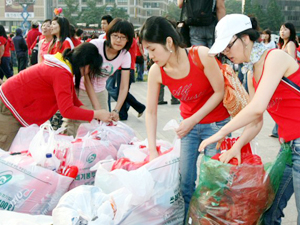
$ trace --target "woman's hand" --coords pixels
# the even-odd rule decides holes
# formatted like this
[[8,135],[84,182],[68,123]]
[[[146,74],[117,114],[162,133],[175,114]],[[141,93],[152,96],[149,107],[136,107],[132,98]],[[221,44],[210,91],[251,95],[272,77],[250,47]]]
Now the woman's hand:
[[186,119],[185,119],[180,123],[178,129],[177,127],[176,132],[179,138],[182,138],[187,135],[196,124],[196,123],[191,117]]
[[232,158],[236,158],[238,161],[238,165],[242,164],[241,163],[241,148],[235,144],[234,144],[231,149],[221,154],[221,156],[219,158],[220,161],[224,163],[228,163]]
[[220,131],[216,133],[207,139],[203,140],[200,145],[198,150],[199,152],[204,151],[204,150],[207,146],[220,140],[224,138],[225,138],[226,135],[223,135]]
[[112,120],[117,122],[117,121],[121,120],[119,118],[119,113],[118,113],[114,111],[111,112],[112,118]]
[[152,150],[149,149],[149,154],[150,156],[149,161],[151,161],[159,156],[159,155],[156,149]]
[[94,113],[94,117],[97,119],[107,123],[107,122],[111,122],[113,120],[112,113],[108,112],[107,110],[101,109],[99,110],[95,110]]

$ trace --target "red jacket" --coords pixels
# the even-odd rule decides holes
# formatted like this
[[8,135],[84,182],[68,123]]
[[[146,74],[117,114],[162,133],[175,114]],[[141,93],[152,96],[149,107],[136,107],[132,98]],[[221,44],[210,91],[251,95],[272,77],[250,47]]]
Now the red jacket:
[[77,98],[73,81],[73,76],[70,69],[67,64],[61,61],[61,54],[57,53],[56,55],[45,55],[45,60],[43,63],[32,66],[7,80],[0,88],[0,97],[3,102],[10,110],[19,122],[24,126],[35,124],[40,125],[49,120],[59,109],[63,117],[78,120],[92,121],[94,115],[94,111],[79,108],[82,104]]
[[[39,32],[38,28],[32,28],[32,29],[28,31],[30,32],[28,32],[26,41],[28,49],[32,46],[33,42],[37,39],[37,36],[41,35],[41,32]],[[31,51],[29,51],[29,54],[31,54]]]

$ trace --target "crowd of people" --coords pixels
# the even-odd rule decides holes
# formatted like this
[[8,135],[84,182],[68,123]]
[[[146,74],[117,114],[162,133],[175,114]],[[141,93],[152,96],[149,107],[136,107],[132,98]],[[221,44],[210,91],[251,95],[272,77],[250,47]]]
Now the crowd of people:
[[[139,34],[135,34],[133,25],[128,21],[106,15],[101,18],[101,25],[104,33],[98,37],[94,37],[85,41],[81,40],[82,30],[70,25],[68,19],[60,16],[43,22],[41,28],[42,34],[38,30],[35,20],[25,42],[21,29],[16,29],[16,36],[11,40],[6,34],[4,27],[0,25],[0,67],[1,81],[6,78],[0,89],[0,148],[7,150],[20,127],[36,123],[40,125],[53,117],[58,110],[63,118],[62,126],[67,128],[68,135],[75,135],[80,123],[97,119],[105,122],[127,120],[129,106],[133,107],[140,118],[146,109],[146,122],[150,160],[154,160],[159,155],[156,148],[157,104],[165,104],[161,92],[164,86],[168,87],[173,97],[171,103],[180,104],[181,123],[176,131],[181,141],[180,165],[181,181],[180,189],[185,202],[185,216],[187,216],[190,201],[194,191],[197,174],[197,159],[201,151],[210,158],[220,151],[216,147],[216,143],[236,130],[245,127],[243,133],[230,150],[221,155],[220,160],[226,163],[233,158],[240,160],[242,147],[253,139],[260,131],[263,125],[263,114],[266,109],[276,123],[272,136],[279,137],[281,141],[291,143],[293,166],[287,166],[273,204],[264,216],[265,224],[280,224],[283,209],[294,192],[295,193],[298,216],[298,223],[300,223],[300,177],[299,171],[300,159],[300,135],[299,130],[300,94],[285,87],[282,81],[283,76],[300,86],[300,70],[297,52],[300,51],[295,28],[292,23],[284,23],[280,28],[280,38],[278,44],[271,40],[271,31],[267,29],[260,33],[258,23],[255,18],[240,14],[226,15],[219,4],[217,25],[207,29],[215,29],[216,37],[214,42],[205,42],[201,39],[197,53],[203,65],[201,69],[193,60],[190,51],[183,43],[182,37],[177,31],[173,23],[163,17],[155,16],[148,18],[141,28]],[[246,82],[251,102],[232,119],[222,102],[224,94],[224,80],[214,56],[220,53],[234,64],[242,65],[243,78]],[[132,82],[144,80],[144,62],[149,59],[153,62],[148,75],[148,89],[146,106],[130,94],[130,86]],[[16,51],[19,75],[13,76],[10,51]],[[37,45],[37,64],[25,69],[28,64],[28,51],[31,58]],[[191,42],[195,43],[202,31],[194,27],[191,31]],[[112,110],[111,106],[111,97],[117,102]],[[137,66],[137,79],[134,77]]]

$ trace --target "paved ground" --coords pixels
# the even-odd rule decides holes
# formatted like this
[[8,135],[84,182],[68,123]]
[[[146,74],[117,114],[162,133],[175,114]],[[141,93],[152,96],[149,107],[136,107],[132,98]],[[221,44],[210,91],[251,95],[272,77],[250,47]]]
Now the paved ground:
[[[277,154],[279,149],[279,144],[276,138],[267,137],[269,133],[271,133],[274,123],[268,113],[265,113],[264,118],[264,126],[257,138],[258,145],[259,151],[263,161],[266,162],[274,160]],[[170,105],[170,98],[170,93],[165,86],[165,100],[169,102],[169,104],[165,105],[158,105],[158,119],[157,138],[165,140],[172,142],[174,135],[173,131],[164,132],[162,129],[165,124],[171,119],[179,120],[179,105]],[[128,120],[124,122],[132,127],[136,132],[137,137],[141,139],[145,139],[147,137],[146,133],[145,122],[145,114],[141,118],[137,118],[137,112],[130,107]],[[293,195],[287,207],[284,211],[285,217],[282,222],[282,224],[287,225],[296,225],[297,212],[295,204],[294,196]],[[146,82],[138,82],[132,84],[130,91],[138,100],[144,104],[146,104],[147,84]],[[240,133],[235,131],[234,136],[236,136]]]

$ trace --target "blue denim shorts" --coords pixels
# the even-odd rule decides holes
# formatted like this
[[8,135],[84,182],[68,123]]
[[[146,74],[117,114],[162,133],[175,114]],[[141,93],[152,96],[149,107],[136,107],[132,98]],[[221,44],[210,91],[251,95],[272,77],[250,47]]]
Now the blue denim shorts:
[[[193,129],[184,137],[181,140],[180,168],[181,178],[181,190],[183,197],[185,201],[185,209],[187,213],[190,200],[195,189],[195,183],[197,176],[197,161],[199,154],[198,149],[200,144],[203,140],[208,138],[219,131],[220,129],[230,121],[230,118],[224,119],[226,120],[211,123],[209,124],[199,124],[195,125]],[[204,154],[211,157],[220,151],[215,148],[217,143],[214,143],[207,146],[204,151]]]

